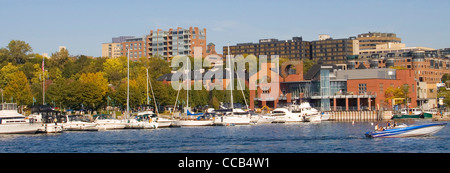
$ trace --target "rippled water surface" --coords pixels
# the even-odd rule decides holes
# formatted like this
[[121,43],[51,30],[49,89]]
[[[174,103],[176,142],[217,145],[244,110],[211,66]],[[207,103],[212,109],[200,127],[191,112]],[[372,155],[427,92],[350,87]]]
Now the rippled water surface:
[[[163,128],[152,130],[120,130],[89,132],[65,132],[58,134],[12,135],[0,135],[0,153],[7,153],[162,153],[187,153],[191,152],[212,153],[238,153],[242,152],[249,153],[364,153],[402,153],[407,152],[418,153],[422,152],[431,153],[450,153],[450,130],[448,125],[432,137],[408,138],[381,138],[371,139],[364,136],[365,132],[373,128],[369,122],[357,122],[353,124],[349,122],[324,122],[320,123],[278,124],[268,124],[226,127],[222,126]],[[417,122],[421,124],[430,122]]]

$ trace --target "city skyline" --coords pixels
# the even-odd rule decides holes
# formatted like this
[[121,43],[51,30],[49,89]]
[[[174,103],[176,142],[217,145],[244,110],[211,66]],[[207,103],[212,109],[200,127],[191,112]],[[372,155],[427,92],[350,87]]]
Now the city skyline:
[[[11,40],[22,40],[30,44],[33,49],[33,53],[53,53],[57,51],[59,46],[66,46],[70,54],[75,55],[101,56],[101,43],[111,42],[111,38],[124,35],[130,35],[138,37],[148,35],[151,30],[194,26],[208,29],[207,43],[213,42],[218,47],[240,43],[252,42],[256,43],[260,39],[273,38],[285,40],[298,36],[306,40],[318,40],[318,34],[328,34],[333,38],[345,38],[368,32],[381,32],[396,33],[407,46],[421,46],[439,49],[449,47],[450,33],[445,31],[450,25],[445,23],[450,17],[444,13],[450,2],[446,1],[410,1],[406,2],[376,1],[334,1],[330,0],[317,2],[303,1],[226,1],[191,1],[187,2],[179,1],[160,2],[134,1],[48,1],[5,1],[0,9],[0,14],[7,17],[3,18],[5,26],[0,29],[0,47],[6,47]],[[222,53],[222,49],[217,49],[218,53]]]

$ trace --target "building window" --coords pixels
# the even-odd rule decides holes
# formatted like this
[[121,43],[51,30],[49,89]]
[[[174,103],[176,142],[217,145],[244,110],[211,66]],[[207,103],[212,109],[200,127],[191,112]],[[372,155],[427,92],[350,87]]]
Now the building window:
[[367,91],[367,84],[363,83],[365,84],[359,84],[358,90],[359,92],[359,94],[365,94]]

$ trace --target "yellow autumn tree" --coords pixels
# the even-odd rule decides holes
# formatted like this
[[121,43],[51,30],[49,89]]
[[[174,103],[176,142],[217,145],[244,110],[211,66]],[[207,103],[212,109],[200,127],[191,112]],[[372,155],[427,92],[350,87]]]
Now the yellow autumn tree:
[[100,94],[102,97],[106,95],[106,93],[108,90],[108,82],[106,78],[104,76],[102,72],[99,72],[95,73],[82,73],[79,79],[80,83],[85,84],[90,83],[94,85],[96,87],[100,89]]
[[25,74],[21,71],[17,71],[10,76],[9,81],[4,90],[5,99],[6,103],[11,101],[20,105],[30,104],[32,101],[32,95],[31,88],[29,84]]
[[96,109],[100,105],[102,100],[104,100],[104,96],[105,97],[108,90],[108,83],[106,78],[104,77],[102,72],[99,72],[95,73],[84,73],[80,75],[79,81],[79,85],[80,85],[78,97],[80,103],[82,103],[85,107],[92,108]]

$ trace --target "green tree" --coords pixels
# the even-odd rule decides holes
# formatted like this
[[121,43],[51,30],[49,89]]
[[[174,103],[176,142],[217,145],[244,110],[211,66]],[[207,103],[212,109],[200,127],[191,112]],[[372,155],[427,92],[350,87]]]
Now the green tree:
[[24,64],[26,60],[27,58],[28,60],[28,53],[31,52],[32,52],[32,50],[31,46],[27,43],[23,41],[19,40],[11,40],[7,47],[9,54],[8,52],[7,59],[8,61],[17,64]]
[[118,83],[122,78],[126,76],[126,69],[120,60],[121,59],[115,58],[111,58],[109,59],[105,59],[107,60],[103,63],[103,67],[105,74],[105,75],[111,83],[113,83],[118,84]]
[[[391,100],[395,98],[400,98],[409,99],[409,86],[407,85],[403,85],[403,86],[395,88],[391,86],[386,89],[385,92],[385,102],[387,103]],[[406,103],[405,100],[402,101],[397,103],[404,104]]]
[[96,109],[97,108],[99,103],[102,101],[103,97],[101,94],[102,90],[93,83],[80,83],[80,87],[79,90],[80,94],[78,94],[79,101],[84,105],[84,107]]
[[303,74],[306,74],[313,65],[317,63],[317,62],[314,61],[309,59],[304,58],[303,61]]
[[70,60],[70,56],[68,50],[66,49],[61,49],[60,51],[53,53],[52,54],[50,60],[50,64],[54,67],[63,68],[68,61]]
[[14,77],[15,73],[19,71],[19,68],[11,63],[8,63],[8,65],[4,66],[0,69],[0,88],[4,88],[9,82],[9,80],[10,80]]
[[11,75],[9,81],[4,90],[4,92],[5,98],[10,99],[8,98],[13,98],[13,101],[18,103],[18,105],[24,105],[31,104],[32,100],[32,96],[31,89],[25,74],[21,71],[18,71]]

